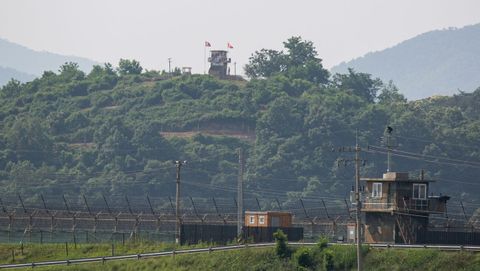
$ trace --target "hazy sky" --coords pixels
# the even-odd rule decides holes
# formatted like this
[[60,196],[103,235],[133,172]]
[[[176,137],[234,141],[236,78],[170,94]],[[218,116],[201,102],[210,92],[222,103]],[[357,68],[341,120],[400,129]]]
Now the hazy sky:
[[195,0],[155,1],[139,0],[133,1],[103,0],[0,0],[0,37],[24,45],[33,49],[86,57],[101,62],[110,62],[116,65],[120,58],[133,58],[139,60],[144,68],[160,70],[168,67],[167,58],[171,57],[175,66],[192,66],[194,73],[203,73],[204,41],[209,41],[215,49],[226,49],[227,42],[231,42],[235,48],[231,51],[232,62],[236,60],[238,73],[254,51],[263,48],[281,49],[283,41],[293,35],[300,35],[305,39],[313,41],[326,67],[360,56],[370,51],[381,50],[426,31],[451,27],[459,27],[480,22],[480,1],[474,0],[299,0],[292,1],[276,0]]

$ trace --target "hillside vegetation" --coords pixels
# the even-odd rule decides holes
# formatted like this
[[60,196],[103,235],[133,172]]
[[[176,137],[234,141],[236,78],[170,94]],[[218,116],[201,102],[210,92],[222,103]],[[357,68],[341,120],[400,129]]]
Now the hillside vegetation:
[[182,192],[184,196],[208,197],[219,195],[234,195],[234,192],[210,189],[214,187],[235,187],[238,169],[237,148],[243,148],[247,155],[247,187],[263,198],[274,196],[284,199],[313,196],[320,198],[324,196],[343,198],[347,195],[353,182],[353,167],[336,162],[339,157],[347,157],[352,154],[333,152],[342,146],[353,146],[358,130],[358,142],[367,151],[361,155],[368,160],[362,168],[362,176],[378,176],[386,170],[385,154],[369,152],[367,144],[379,146],[387,124],[394,128],[395,143],[400,150],[419,154],[419,158],[394,157],[393,170],[410,171],[418,176],[420,168],[426,169],[426,176],[440,179],[435,188],[451,195],[478,200],[479,186],[474,182],[479,174],[480,148],[480,89],[468,94],[463,93],[449,97],[438,97],[408,102],[393,84],[386,84],[368,74],[352,71],[332,76],[323,68],[312,43],[295,37],[285,42],[285,52],[264,49],[253,54],[246,69],[251,81],[222,81],[206,75],[163,74],[155,71],[144,71],[137,61],[121,60],[116,70],[109,64],[94,67],[87,75],[74,63],[65,63],[57,72],[45,71],[41,77],[27,83],[12,80],[0,91],[0,195],[13,198],[18,192],[28,201],[38,201],[39,194],[59,196],[65,194],[75,197],[82,193],[99,199],[102,194],[110,196],[174,196],[175,167],[172,160],[187,160],[188,164],[182,171],[182,178],[196,185],[185,185]]

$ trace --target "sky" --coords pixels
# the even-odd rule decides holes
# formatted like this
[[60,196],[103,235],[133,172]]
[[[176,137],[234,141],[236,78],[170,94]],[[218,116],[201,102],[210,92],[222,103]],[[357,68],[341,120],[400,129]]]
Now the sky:
[[116,65],[120,58],[137,59],[145,69],[168,70],[168,58],[172,58],[172,67],[191,66],[194,73],[204,73],[204,41],[209,41],[212,45],[211,49],[226,49],[228,41],[235,47],[229,51],[232,62],[236,62],[237,74],[241,74],[244,66],[253,52],[264,48],[281,50],[282,42],[293,36],[299,36],[314,43],[325,67],[329,68],[343,61],[347,61],[373,51],[385,49],[424,32],[451,27],[462,27],[480,22],[480,1],[476,0],[299,0],[292,1],[280,0],[150,0],[123,1],[125,0],[0,0],[0,37],[36,50],[86,57],[99,62],[109,62]]

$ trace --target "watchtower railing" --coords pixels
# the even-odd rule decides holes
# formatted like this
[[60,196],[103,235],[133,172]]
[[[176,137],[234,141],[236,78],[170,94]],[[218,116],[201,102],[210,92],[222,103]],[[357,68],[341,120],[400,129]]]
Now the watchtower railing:
[[388,201],[384,198],[378,198],[366,197],[362,205],[362,209],[366,211],[402,211],[406,212],[415,211],[424,211],[428,213],[430,204],[429,203],[430,199],[403,199],[398,202],[395,201],[391,202]]

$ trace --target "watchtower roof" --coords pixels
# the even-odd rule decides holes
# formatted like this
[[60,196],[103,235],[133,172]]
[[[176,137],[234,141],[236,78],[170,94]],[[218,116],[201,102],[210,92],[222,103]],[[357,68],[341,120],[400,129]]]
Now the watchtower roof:
[[361,178],[362,181],[373,182],[412,182],[419,183],[423,182],[426,183],[430,182],[434,182],[434,180],[418,179],[410,179],[409,177],[409,173],[407,172],[387,172],[383,174],[383,178]]

